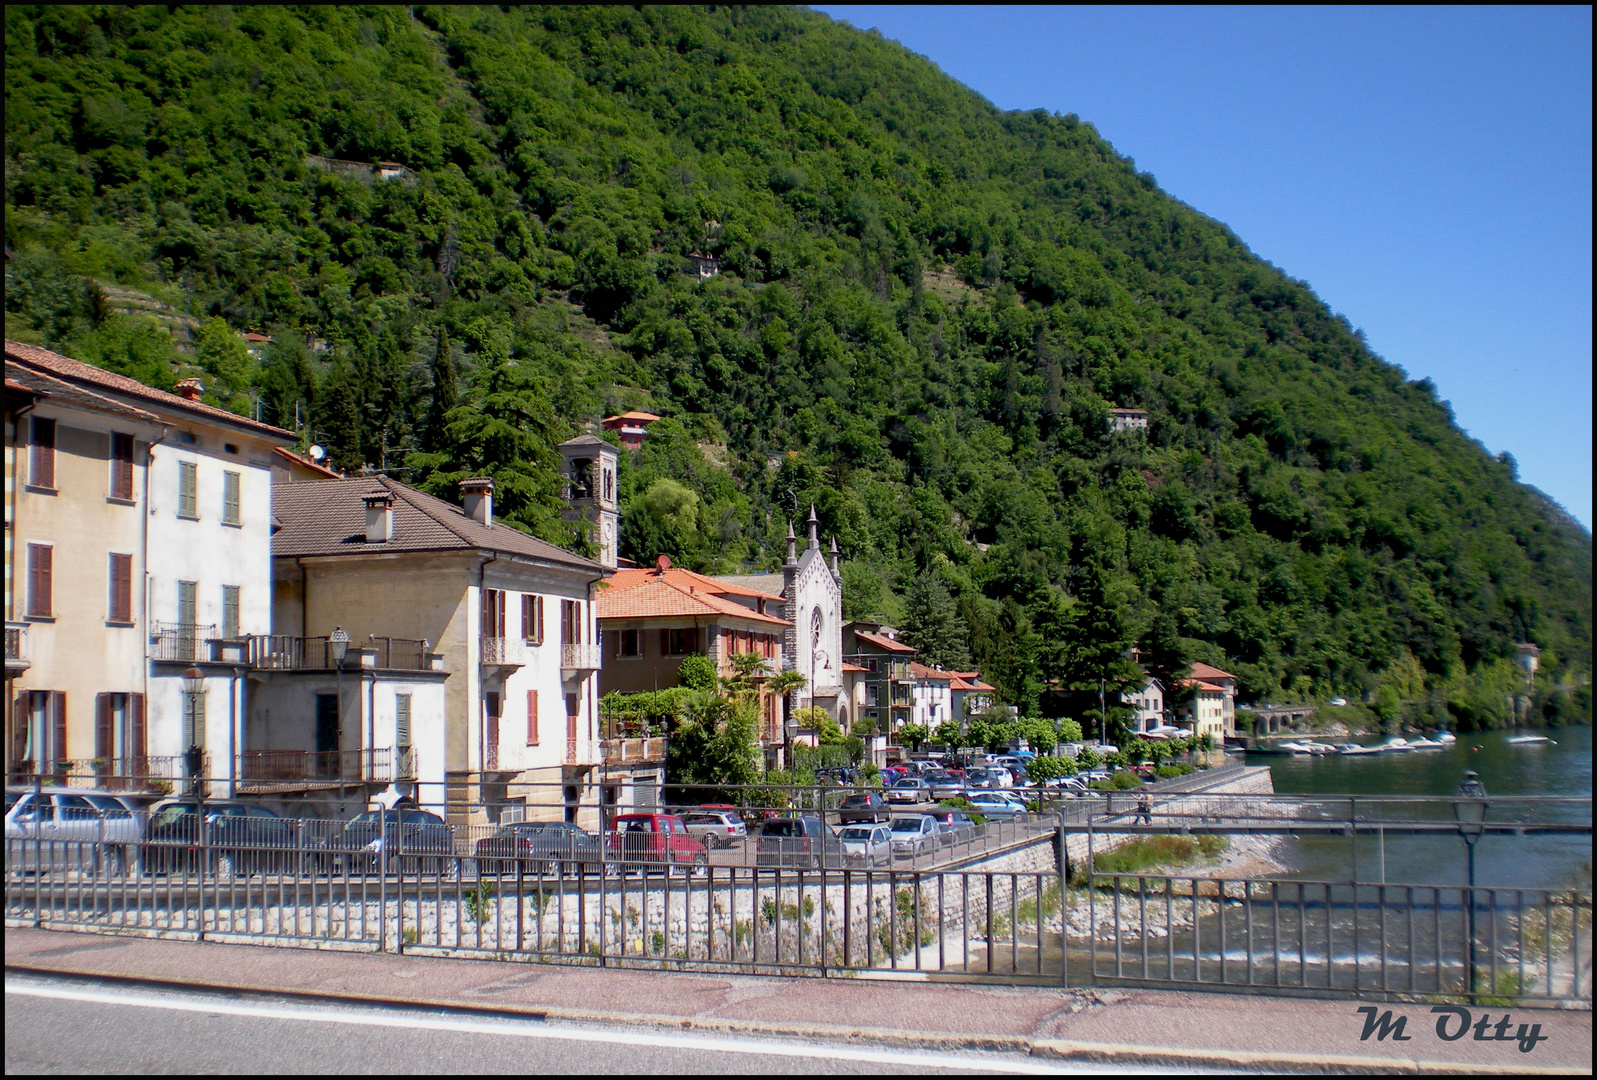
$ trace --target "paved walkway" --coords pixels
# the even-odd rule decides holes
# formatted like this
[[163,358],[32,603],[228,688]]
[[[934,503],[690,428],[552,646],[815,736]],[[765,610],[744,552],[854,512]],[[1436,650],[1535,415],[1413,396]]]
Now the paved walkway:
[[605,969],[523,962],[446,959],[361,952],[186,941],[8,927],[5,936],[6,969],[214,989],[643,1025],[767,1035],[781,1034],[902,1046],[1000,1048],[1046,1057],[1313,1072],[1592,1073],[1591,1011],[1475,1008],[1474,1020],[1489,1014],[1488,1037],[1506,1011],[1513,1014],[1508,1034],[1538,1023],[1543,1040],[1525,1053],[1514,1042],[1439,1039],[1429,1006],[1371,1004],[1407,1018],[1408,1042],[1359,1040],[1366,1021],[1359,1002],[1156,991],[1120,992],[979,986],[879,978],[784,978]]

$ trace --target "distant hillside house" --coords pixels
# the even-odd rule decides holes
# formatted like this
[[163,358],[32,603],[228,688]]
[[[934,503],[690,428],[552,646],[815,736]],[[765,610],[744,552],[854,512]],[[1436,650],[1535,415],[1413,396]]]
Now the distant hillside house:
[[687,255],[688,265],[687,273],[698,278],[701,282],[718,275],[720,270],[718,258],[699,252],[694,252]]
[[375,168],[375,175],[380,180],[401,179],[407,175],[406,167],[399,163],[393,162],[378,162]]
[[660,419],[659,415],[638,411],[629,411],[625,413],[604,418],[602,425],[605,429],[618,433],[624,446],[633,450],[639,448],[647,436],[647,427]]
[[1109,429],[1116,433],[1134,430],[1148,430],[1148,414],[1146,410],[1129,408],[1112,408],[1110,412]]
[[252,332],[245,332],[241,336],[250,355],[258,360],[263,358],[266,346],[272,343],[273,339],[268,335]]
[[1235,734],[1235,694],[1236,676],[1202,662],[1194,663],[1188,676],[1181,684],[1183,691],[1191,697],[1180,713],[1181,726],[1187,726],[1193,735],[1210,734],[1218,744],[1224,737]]

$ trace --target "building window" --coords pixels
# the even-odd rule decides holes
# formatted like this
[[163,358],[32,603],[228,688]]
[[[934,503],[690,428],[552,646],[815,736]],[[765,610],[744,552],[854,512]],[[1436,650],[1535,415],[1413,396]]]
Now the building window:
[[34,417],[31,421],[29,472],[29,486],[50,490],[55,490],[55,465],[56,423],[54,419]]
[[233,471],[224,471],[222,521],[224,525],[237,526],[241,525],[240,495],[240,473]]
[[133,622],[132,607],[132,555],[112,553],[108,558],[108,622],[128,624]]
[[580,602],[572,600],[561,600],[561,636],[562,644],[581,644],[583,640],[582,625],[582,615]]
[[522,637],[529,645],[542,645],[544,637],[544,606],[543,597],[532,594],[521,594]]
[[101,764],[99,771],[124,776],[135,777],[145,774],[146,738],[144,720],[143,696],[139,694],[109,693],[97,697],[95,756]]
[[674,628],[661,630],[662,644],[662,653],[668,656],[685,656],[697,652],[698,640],[698,628]]
[[640,630],[634,629],[625,629],[619,632],[619,648],[618,655],[622,657],[640,657],[642,653],[642,635]]
[[240,608],[241,586],[225,585],[222,588],[222,637],[229,639],[237,639],[240,635]]
[[197,464],[190,462],[178,462],[179,473],[178,517],[193,520],[198,520],[197,503]]
[[485,637],[504,638],[505,616],[505,594],[503,590],[481,589],[481,635]]
[[66,693],[58,691],[34,690],[26,692],[28,717],[28,744],[24,752],[25,758],[36,759],[35,766],[39,773],[55,772],[57,764],[66,760]]
[[527,697],[527,746],[534,746],[539,744],[539,691],[529,689]]
[[112,433],[110,447],[110,463],[109,494],[111,498],[131,501],[134,497],[133,481],[134,477],[134,437],[128,434]]
[[396,747],[401,750],[408,750],[412,744],[412,735],[411,731],[412,721],[412,695],[407,693],[400,693],[395,695],[395,739]]
[[28,544],[28,559],[27,610],[29,617],[48,618],[53,615],[53,546],[39,544]]

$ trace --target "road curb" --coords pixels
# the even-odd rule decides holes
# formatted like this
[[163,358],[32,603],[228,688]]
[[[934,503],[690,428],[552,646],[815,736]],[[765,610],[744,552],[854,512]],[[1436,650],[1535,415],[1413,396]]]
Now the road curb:
[[479,1016],[631,1026],[734,1035],[821,1039],[909,1049],[1008,1052],[1044,1059],[1133,1065],[1138,1064],[1304,1073],[1434,1075],[1533,1075],[1568,1074],[1568,1069],[1442,1062],[1368,1056],[1321,1056],[1222,1050],[1184,1049],[1124,1043],[1099,1043],[1012,1035],[962,1034],[817,1023],[801,1024],[648,1013],[622,1013],[580,1009],[468,1001],[454,998],[410,997],[236,983],[218,979],[145,976],[6,961],[5,972],[96,979],[125,985],[278,996],[320,1002],[398,1008],[436,1009]]

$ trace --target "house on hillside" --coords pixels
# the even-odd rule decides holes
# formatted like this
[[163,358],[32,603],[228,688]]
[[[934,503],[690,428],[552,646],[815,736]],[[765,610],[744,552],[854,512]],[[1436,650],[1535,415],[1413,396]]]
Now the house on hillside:
[[1146,410],[1131,408],[1111,408],[1108,425],[1110,431],[1116,433],[1131,431],[1146,431],[1149,424],[1149,415]]
[[7,473],[7,775],[73,774],[120,786],[145,787],[152,779],[173,788],[185,784],[192,771],[217,779],[212,794],[233,794],[239,767],[251,638],[271,630],[271,488],[274,453],[293,442],[291,433],[206,405],[192,379],[175,395],[35,346],[6,341]]
[[1182,680],[1181,688],[1186,701],[1177,712],[1177,725],[1188,728],[1195,735],[1210,734],[1219,746],[1227,736],[1235,735],[1235,697],[1236,675],[1202,662],[1192,664],[1187,677]]
[[962,723],[972,716],[979,715],[992,709],[997,703],[996,688],[983,680],[978,672],[972,671],[968,672],[950,671],[950,706],[952,718]]
[[600,422],[606,430],[617,432],[624,446],[631,450],[636,450],[641,446],[647,436],[648,426],[661,418],[657,415],[640,411],[630,411],[605,418]]
[[493,483],[486,479],[462,481],[463,508],[379,475],[283,485],[274,493],[273,621],[268,678],[253,696],[247,745],[261,769],[281,784],[291,779],[276,763],[305,762],[307,785],[333,761],[369,794],[389,800],[407,795],[462,822],[482,823],[507,816],[569,821],[596,828],[605,796],[598,716],[599,648],[593,596],[610,569],[493,520]]

